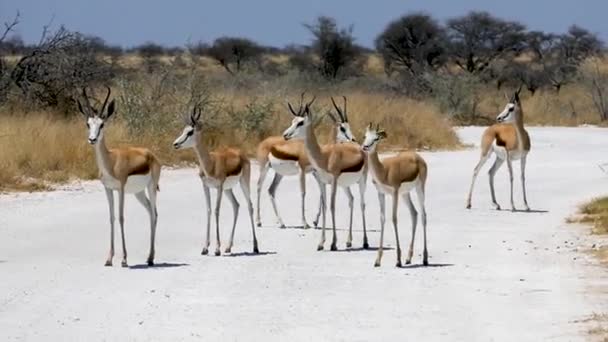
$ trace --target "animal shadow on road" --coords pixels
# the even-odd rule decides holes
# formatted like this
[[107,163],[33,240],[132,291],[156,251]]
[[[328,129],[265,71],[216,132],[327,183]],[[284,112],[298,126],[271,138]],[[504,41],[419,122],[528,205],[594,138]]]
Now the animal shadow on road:
[[436,268],[449,267],[454,266],[454,264],[448,263],[437,263],[435,264],[431,263],[427,265],[419,264],[415,264],[403,265],[402,268],[407,269],[430,268]]
[[[526,210],[516,209],[516,210],[512,212],[521,213],[528,213],[532,214],[537,213],[549,213],[549,211],[547,210],[538,209],[534,209]],[[507,211],[506,209],[505,211]]]
[[178,267],[189,266],[189,264],[185,263],[158,263],[151,266],[147,264],[141,264],[130,266],[129,265],[129,269],[135,269],[133,270],[144,269],[157,269],[174,268]]
[[[332,251],[330,250],[326,251],[330,253],[339,252],[363,252],[367,251],[372,252],[378,251],[379,247],[372,247],[370,246],[369,248],[365,249],[362,247],[355,247],[351,248],[339,249],[336,251]],[[394,250],[394,248],[392,247],[383,247],[384,252],[385,251],[390,250]]]
[[265,252],[256,253],[250,252],[241,252],[226,254],[222,255],[225,257],[249,257],[258,256],[273,255],[278,253],[274,251],[267,251]]

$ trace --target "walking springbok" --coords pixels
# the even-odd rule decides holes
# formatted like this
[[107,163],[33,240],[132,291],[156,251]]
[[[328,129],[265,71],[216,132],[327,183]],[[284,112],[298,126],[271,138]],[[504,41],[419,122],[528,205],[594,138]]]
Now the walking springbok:
[[395,232],[397,255],[396,267],[401,267],[401,251],[398,232],[397,216],[399,195],[401,195],[409,208],[411,218],[412,232],[406,264],[410,264],[412,259],[417,223],[418,212],[412,203],[411,194],[412,189],[416,191],[423,229],[424,240],[423,265],[428,265],[427,238],[426,230],[427,224],[425,204],[425,187],[427,176],[427,166],[423,158],[415,152],[401,152],[395,156],[386,158],[381,161],[378,156],[377,147],[380,140],[386,138],[386,133],[377,126],[373,130],[371,122],[366,131],[364,143],[361,148],[366,153],[375,185],[377,189],[380,207],[381,227],[380,243],[376,260],[374,266],[380,266],[383,252],[383,244],[385,220],[385,194],[392,195],[393,202],[392,211],[392,219]]
[[[127,254],[124,230],[124,201],[125,193],[133,193],[138,201],[146,208],[150,217],[151,235],[149,255],[147,261],[148,265],[154,265],[155,247],[155,238],[158,214],[157,213],[156,200],[161,169],[161,164],[151,151],[145,148],[131,147],[116,148],[108,150],[105,144],[103,129],[105,124],[115,111],[115,104],[114,100],[107,104],[112,90],[108,87],[107,95],[99,111],[91,105],[85,88],[82,93],[85,104],[77,101],[80,112],[85,116],[88,129],[88,142],[94,147],[97,164],[100,172],[100,179],[105,188],[109,209],[111,234],[110,235],[110,250],[105,266],[112,266],[112,261],[114,254],[114,196],[113,191],[117,191],[119,200],[119,221],[121,233],[123,255],[122,266],[127,267]],[[148,193],[148,198],[145,192],[146,188]]]
[[[335,205],[337,186],[348,187],[353,184],[357,183],[361,184],[364,175],[367,170],[364,156],[358,145],[349,143],[320,145],[314,132],[312,115],[309,107],[314,100],[306,105],[302,114],[292,110],[292,114],[295,116],[290,127],[286,129],[283,135],[286,140],[297,139],[302,139],[310,161],[322,182],[326,184],[331,184],[331,197],[330,208],[332,219],[332,236],[331,251],[337,250],[337,240],[335,214]],[[318,246],[318,250],[323,250],[326,238],[325,225],[323,223],[321,240]],[[322,189],[323,205],[323,220],[325,223],[326,193],[324,185]],[[364,248],[368,248],[367,234],[364,225]],[[350,230],[346,246],[352,246],[352,234]]]
[[530,138],[528,133],[524,127],[524,115],[519,96],[521,90],[521,86],[514,94],[508,102],[505,108],[497,117],[497,123],[487,128],[482,135],[481,148],[481,157],[474,170],[471,184],[467,199],[467,203],[466,208],[470,210],[472,194],[476,178],[481,168],[494,151],[496,155],[495,161],[489,172],[489,179],[491,198],[495,209],[500,210],[501,208],[496,199],[494,188],[494,176],[506,159],[509,174],[510,184],[510,199],[512,211],[516,211],[513,196],[513,176],[512,161],[519,159],[521,168],[521,180],[523,195],[524,206],[526,211],[530,210],[527,201],[525,179],[525,171],[527,155],[531,148]]
[[192,113],[186,117],[186,126],[181,134],[173,143],[174,149],[193,148],[199,161],[199,175],[202,181],[207,211],[207,220],[206,241],[201,254],[207,255],[210,243],[211,207],[210,188],[216,189],[217,193],[215,209],[216,231],[216,245],[215,256],[221,255],[220,228],[219,218],[222,196],[224,192],[233,206],[233,223],[229,243],[224,252],[230,253],[233,243],[239,208],[239,204],[232,190],[238,183],[240,186],[247,203],[253,239],[253,253],[259,254],[258,244],[253,219],[253,209],[250,197],[250,174],[251,170],[250,163],[241,150],[233,148],[220,148],[210,152],[203,142],[204,124],[200,121],[202,110],[199,106],[194,106]]

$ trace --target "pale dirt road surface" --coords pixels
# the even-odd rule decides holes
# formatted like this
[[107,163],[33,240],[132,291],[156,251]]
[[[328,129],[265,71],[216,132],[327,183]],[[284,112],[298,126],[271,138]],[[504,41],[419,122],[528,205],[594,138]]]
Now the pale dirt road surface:
[[[381,268],[372,267],[376,251],[360,251],[362,235],[357,202],[355,216],[354,250],[345,251],[346,230],[339,230],[339,252],[316,252],[319,230],[276,229],[267,196],[263,197],[265,226],[258,230],[262,255],[251,256],[251,231],[242,205],[233,256],[200,256],[205,216],[201,184],[194,169],[164,170],[161,179],[156,267],[145,268],[149,235],[147,214],[131,195],[127,201],[126,226],[130,269],[120,268],[120,253],[114,258],[115,267],[103,267],[109,244],[108,209],[100,182],[86,182],[65,191],[0,196],[0,341],[170,341],[193,340],[218,341],[540,341],[585,341],[588,324],[579,322],[592,314],[608,311],[608,275],[585,250],[593,245],[584,228],[567,225],[564,219],[576,210],[576,205],[589,198],[608,193],[608,178],[596,165],[608,161],[608,129],[588,128],[530,128],[533,147],[528,159],[528,192],[532,213],[491,210],[487,177],[488,163],[480,175],[470,211],[463,209],[472,170],[479,156],[478,147],[457,152],[422,153],[429,166],[427,198],[430,261],[435,267],[420,267],[421,239],[417,243],[413,267],[395,269],[395,250],[386,250]],[[299,196],[296,178],[285,178],[278,194],[280,208],[288,224],[299,225]],[[377,247],[379,218],[376,192],[369,184],[367,195],[370,244]],[[498,202],[508,208],[508,173],[504,166],[497,175]],[[399,215],[402,245],[407,246],[410,235],[408,210],[402,205]],[[481,128],[459,129],[463,141],[478,146]],[[222,214],[223,240],[227,241],[232,209],[225,201]],[[347,226],[347,206],[340,192],[338,218],[340,229]],[[317,206],[317,191],[311,180],[308,200],[309,218]],[[521,207],[518,163],[516,163],[516,203]],[[386,233],[386,245],[394,247],[393,230],[389,223]]]

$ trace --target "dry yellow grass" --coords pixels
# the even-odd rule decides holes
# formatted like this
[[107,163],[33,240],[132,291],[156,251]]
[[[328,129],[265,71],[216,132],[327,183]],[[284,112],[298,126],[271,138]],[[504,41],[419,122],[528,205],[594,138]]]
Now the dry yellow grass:
[[[72,119],[57,119],[57,115],[43,112],[27,113],[0,113],[0,171],[0,191],[22,190],[29,191],[45,189],[49,183],[61,183],[74,178],[91,179],[97,176],[93,149],[87,144],[84,120],[79,116]],[[389,137],[386,148],[454,149],[459,147],[459,142],[449,123],[434,106],[403,98],[388,98],[384,95],[361,93],[349,93],[349,117],[355,133],[360,140],[369,121],[381,124],[387,131]],[[131,145],[149,147],[166,166],[194,160],[192,151],[174,152],[170,143],[182,132],[183,124],[178,118],[180,113],[175,113],[176,117],[171,127],[144,132],[138,136],[132,136],[121,119],[119,102],[117,113],[105,129],[107,143],[110,148]],[[212,146],[233,146],[241,148],[252,156],[258,142],[270,135],[280,135],[293,118],[282,105],[284,99],[274,98],[275,104],[264,126],[255,133],[242,128],[231,129],[221,126],[206,133],[208,143]],[[223,101],[237,109],[241,109],[251,102],[251,97],[236,93],[221,94]],[[331,131],[328,119],[318,127],[320,141],[331,142]],[[319,97],[315,103],[314,110],[321,115],[331,108],[329,98]]]

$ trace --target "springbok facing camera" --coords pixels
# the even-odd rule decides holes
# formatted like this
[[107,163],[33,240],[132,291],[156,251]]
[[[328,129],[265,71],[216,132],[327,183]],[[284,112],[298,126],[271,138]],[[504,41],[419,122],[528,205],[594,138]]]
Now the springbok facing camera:
[[[104,125],[115,111],[115,103],[113,99],[108,105],[111,90],[108,86],[108,91],[102,107],[98,110],[91,105],[85,89],[83,91],[84,105],[77,101],[80,112],[85,116],[89,134],[88,141],[94,147],[97,164],[100,172],[100,179],[105,188],[109,209],[111,229],[110,244],[110,251],[105,266],[111,266],[114,253],[114,196],[113,191],[117,191],[119,196],[119,220],[121,232],[123,255],[122,266],[127,267],[127,254],[124,230],[124,193],[133,193],[139,202],[145,207],[149,214],[151,229],[150,251],[147,261],[148,265],[154,265],[155,245],[155,238],[157,219],[156,199],[161,169],[161,164],[150,150],[144,148],[130,147],[116,148],[108,150],[106,146],[103,131]],[[148,198],[145,192],[146,188],[148,192]]]
[[210,220],[211,216],[210,187],[215,188],[217,192],[215,211],[216,229],[216,245],[215,256],[221,255],[220,227],[219,218],[222,195],[225,192],[233,207],[233,223],[229,243],[224,252],[230,253],[233,243],[239,208],[239,204],[232,190],[238,183],[240,186],[247,203],[253,238],[253,253],[259,253],[258,245],[253,218],[253,209],[250,197],[250,162],[239,149],[231,148],[222,148],[209,152],[203,141],[203,124],[200,120],[202,112],[201,108],[195,106],[192,112],[186,119],[186,126],[181,134],[173,143],[174,149],[191,148],[195,150],[199,163],[200,176],[203,186],[207,211],[207,220],[206,241],[201,254],[206,255],[210,244]]
[[367,155],[369,165],[378,193],[380,207],[381,227],[380,243],[375,266],[380,266],[383,252],[383,243],[385,220],[385,194],[392,195],[393,202],[392,211],[392,217],[395,234],[397,254],[396,266],[401,268],[401,251],[398,232],[397,215],[399,195],[401,195],[408,206],[410,212],[412,224],[412,233],[406,264],[410,264],[412,259],[418,213],[411,201],[411,190],[416,191],[423,228],[424,241],[423,260],[423,265],[428,265],[427,238],[426,230],[427,224],[425,205],[425,187],[427,176],[427,166],[423,158],[415,152],[401,152],[395,156],[386,158],[381,161],[378,156],[377,147],[380,140],[386,138],[386,133],[378,127],[373,129],[371,122],[366,131],[364,143],[361,148]]
[[525,169],[527,156],[531,148],[530,138],[528,133],[524,127],[524,115],[519,96],[521,90],[521,86],[514,94],[508,102],[504,109],[497,117],[497,123],[487,128],[482,135],[481,148],[481,157],[474,170],[470,188],[467,199],[466,209],[470,209],[472,194],[476,178],[481,168],[494,151],[496,155],[495,161],[489,172],[489,180],[492,203],[497,210],[502,209],[496,200],[494,188],[494,175],[506,160],[509,173],[510,187],[510,199],[512,211],[516,211],[513,196],[513,176],[512,161],[519,159],[521,168],[521,181],[525,210],[530,211],[527,201],[525,178]]
[[[331,184],[332,187],[330,207],[332,219],[332,229],[333,233],[331,247],[331,251],[337,250],[337,240],[335,214],[335,205],[337,186],[347,187],[360,181],[366,169],[365,164],[365,158],[359,146],[355,144],[333,144],[321,146],[318,141],[313,129],[313,121],[310,106],[314,100],[314,97],[301,114],[292,110],[292,114],[296,117],[292,120],[292,125],[286,129],[283,135],[286,140],[297,139],[303,139],[306,150],[311,163],[322,181],[326,184]],[[325,224],[323,224],[321,241],[318,246],[318,250],[323,250],[325,241]],[[322,197],[326,199],[325,187],[322,187]],[[367,245],[367,236],[364,234],[364,245]],[[325,210],[323,210],[323,215],[325,218]]]

